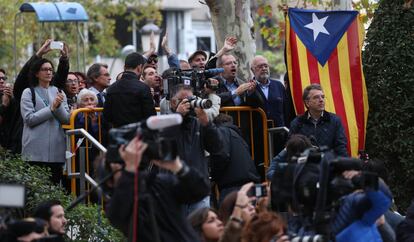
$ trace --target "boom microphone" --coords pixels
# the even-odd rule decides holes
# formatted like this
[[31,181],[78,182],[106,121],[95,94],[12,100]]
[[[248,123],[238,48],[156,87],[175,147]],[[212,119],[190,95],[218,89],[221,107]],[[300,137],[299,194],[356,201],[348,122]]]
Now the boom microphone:
[[173,126],[179,125],[181,124],[183,119],[181,115],[179,114],[167,114],[165,115],[156,115],[149,117],[146,121],[146,125],[149,129],[154,130],[158,130],[166,128]]
[[204,70],[204,74],[208,76],[214,76],[225,71],[224,70],[223,68],[212,68],[210,69]]

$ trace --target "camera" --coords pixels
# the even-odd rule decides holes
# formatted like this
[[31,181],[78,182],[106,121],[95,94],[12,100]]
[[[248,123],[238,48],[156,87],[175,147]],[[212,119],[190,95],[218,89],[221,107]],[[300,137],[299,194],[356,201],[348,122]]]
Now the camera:
[[195,96],[191,96],[193,97],[188,97],[187,99],[190,104],[191,109],[197,108],[206,109],[211,108],[212,104],[212,101],[208,99],[199,99]]
[[112,128],[109,132],[109,141],[106,159],[109,163],[123,163],[123,161],[119,155],[118,150],[121,145],[127,145],[135,136],[139,136],[148,146],[143,155],[143,160],[153,160],[151,159],[170,161],[174,160],[177,156],[177,144],[175,138],[178,132],[175,126],[180,125],[182,121],[182,116],[178,114],[169,114],[167,115],[151,116],[144,122],[133,123],[117,128]]
[[222,68],[216,68],[204,70],[194,69],[185,70],[177,69],[172,68],[166,71],[163,75],[164,80],[163,85],[164,94],[166,94],[166,99],[169,100],[173,89],[176,85],[181,84],[191,86],[194,91],[195,96],[201,96],[204,88],[205,87],[209,88],[213,90],[218,90],[218,85],[213,84],[209,78],[217,75],[218,74],[223,72],[225,70]]
[[[318,148],[313,147],[306,150],[298,157],[294,157],[285,165],[279,166],[272,178],[271,189],[272,196],[271,203],[272,210],[279,212],[289,212],[290,208],[296,213],[300,214],[305,220],[311,224],[312,231],[329,237],[329,224],[331,219],[335,217],[335,210],[339,208],[342,197],[346,196],[359,189],[367,190],[371,189],[378,190],[378,174],[366,169],[362,160],[353,158],[336,157],[333,151],[324,147]],[[359,175],[355,176],[351,179],[347,179],[343,177],[342,172],[350,170],[358,171]]]
[[250,197],[257,197],[255,198],[265,197],[267,196],[267,192],[266,185],[262,184],[254,184],[254,186],[248,191],[247,195]]

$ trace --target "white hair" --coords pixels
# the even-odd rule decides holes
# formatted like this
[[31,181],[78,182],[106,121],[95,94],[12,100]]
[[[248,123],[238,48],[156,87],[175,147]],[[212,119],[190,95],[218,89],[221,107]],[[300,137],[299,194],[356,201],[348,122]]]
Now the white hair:
[[94,97],[94,103],[97,104],[98,104],[98,102],[96,94],[90,90],[89,90],[85,88],[81,90],[77,96],[77,103],[78,107],[80,107],[82,103],[82,98],[85,96],[89,95]]

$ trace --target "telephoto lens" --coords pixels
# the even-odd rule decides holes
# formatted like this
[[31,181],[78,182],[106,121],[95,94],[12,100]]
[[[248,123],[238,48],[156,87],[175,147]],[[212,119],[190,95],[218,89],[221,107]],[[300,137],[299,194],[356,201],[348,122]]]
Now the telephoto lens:
[[212,101],[208,99],[203,99],[191,98],[193,99],[189,100],[191,108],[196,108],[207,109],[212,107]]

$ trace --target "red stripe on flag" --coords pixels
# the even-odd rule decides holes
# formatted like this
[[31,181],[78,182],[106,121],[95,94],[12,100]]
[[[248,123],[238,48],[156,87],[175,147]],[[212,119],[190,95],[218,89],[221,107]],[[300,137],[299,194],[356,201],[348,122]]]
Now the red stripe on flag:
[[348,126],[348,122],[343,95],[341,87],[341,83],[339,69],[338,55],[337,48],[335,48],[332,53],[328,61],[329,69],[329,74],[331,86],[331,90],[335,107],[336,113],[341,119],[345,132],[346,136],[348,139],[347,145],[348,153],[351,154],[350,137],[349,127]]
[[365,113],[363,99],[364,101],[363,90],[363,81],[361,67],[362,63],[361,62],[360,54],[361,52],[359,44],[358,25],[357,18],[356,17],[348,29],[347,34],[348,45],[349,59],[351,79],[352,85],[353,97],[356,119],[358,130],[359,143],[358,144],[359,150],[364,148],[365,139],[364,132],[365,134],[364,111]]
[[318,66],[318,62],[317,60],[308,49],[306,49],[307,55],[308,67],[309,71],[310,83],[316,83],[320,84],[320,79]]
[[291,53],[292,71],[292,75],[293,79],[292,81],[293,85],[290,87],[292,91],[293,96],[293,100],[295,103],[296,110],[297,114],[303,114],[305,110],[302,101],[302,85],[301,81],[299,59],[298,55],[298,51],[296,39],[296,35],[291,27],[290,32],[290,43]]

